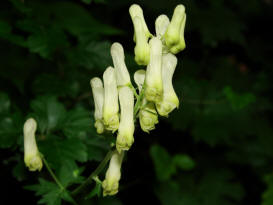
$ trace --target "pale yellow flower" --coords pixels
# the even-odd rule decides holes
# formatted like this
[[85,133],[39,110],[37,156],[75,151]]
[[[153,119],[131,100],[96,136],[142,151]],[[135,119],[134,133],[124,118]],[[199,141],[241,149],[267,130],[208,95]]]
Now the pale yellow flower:
[[103,75],[104,89],[104,95],[103,114],[103,118],[104,126],[105,124],[107,130],[109,130],[113,132],[117,130],[119,126],[119,118],[118,114],[119,110],[118,99],[118,94],[115,71],[113,67],[109,66],[105,71]]
[[121,177],[121,166],[124,154],[123,150],[122,152],[120,152],[114,151],[114,152],[110,160],[109,166],[106,172],[105,180],[102,182],[103,192],[103,196],[111,195],[115,195],[118,191],[119,183],[119,181]]
[[163,86],[163,96],[162,100],[156,103],[156,107],[159,114],[163,116],[168,116],[169,113],[179,106],[179,101],[172,84],[172,79],[177,63],[177,59],[173,54],[169,53],[168,54],[164,54],[162,58],[162,66]]
[[150,41],[149,43],[150,47],[150,61],[147,67],[146,73],[145,84],[145,96],[148,101],[157,102],[161,100],[162,98],[163,91],[162,78],[161,64],[162,58],[162,44],[161,40],[157,37],[153,37]]
[[122,86],[127,85],[127,86],[131,85],[130,76],[126,66],[125,61],[124,50],[121,44],[117,42],[116,42],[112,44],[111,49],[111,54],[115,70],[116,74],[117,87],[118,86]]
[[182,4],[179,4],[175,9],[170,23],[165,34],[165,40],[166,44],[173,53],[175,54],[185,48],[184,31],[186,19],[185,8]]
[[133,114],[134,110],[134,96],[132,91],[129,87],[125,86],[124,86],[120,88],[119,89],[119,98],[121,113],[120,120],[120,124],[118,129],[118,133],[116,141],[116,148],[119,152],[122,150],[129,150],[134,141],[134,137],[133,136],[135,127],[134,126],[134,118]]
[[43,165],[41,157],[36,143],[35,134],[37,128],[37,124],[35,120],[33,118],[29,118],[25,123],[23,128],[24,136],[24,161],[26,165],[29,169],[31,171],[41,170]]
[[94,114],[95,120],[95,126],[97,130],[97,133],[101,134],[104,130],[103,118],[102,118],[104,99],[104,91],[103,84],[100,78],[96,77],[90,80],[90,83],[92,90],[94,100],[95,110]]

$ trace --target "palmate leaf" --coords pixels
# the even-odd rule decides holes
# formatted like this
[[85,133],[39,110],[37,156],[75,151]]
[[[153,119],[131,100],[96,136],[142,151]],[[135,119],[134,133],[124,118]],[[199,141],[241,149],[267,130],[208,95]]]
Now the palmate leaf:
[[153,145],[150,149],[150,154],[154,164],[156,176],[159,181],[164,181],[168,180],[177,172],[177,168],[187,171],[187,170],[191,170],[195,167],[195,163],[190,156],[189,156],[185,154],[177,154],[173,156],[170,155],[165,148],[159,145]]
[[232,175],[230,172],[222,170],[208,170],[206,174],[202,177],[200,181],[196,182],[196,178],[192,175],[182,176],[181,180],[171,181],[172,180],[162,183],[155,187],[155,192],[162,204],[163,205],[178,205],[182,204],[199,205],[220,205],[218,204],[229,205],[239,204],[244,195],[244,191],[241,185],[232,181]]
[[60,137],[53,135],[48,135],[45,140],[41,141],[40,140],[39,146],[40,150],[52,167],[59,170],[64,162],[66,162],[70,163],[74,161],[85,162],[87,161],[87,149],[84,143],[78,138],[60,139]]
[[18,112],[12,113],[10,107],[11,102],[10,101],[9,97],[4,93],[0,93],[0,148],[8,148],[12,146],[17,142],[18,142],[21,137],[22,140],[22,133],[23,119],[22,114]]
[[38,202],[38,204],[57,205],[61,205],[61,200],[63,199],[70,202],[74,200],[63,190],[58,187],[57,184],[48,181],[41,178],[39,180],[39,184],[27,186],[25,186],[25,189],[33,191],[35,191],[37,196],[42,196],[42,197]]
[[54,130],[60,129],[65,118],[65,114],[66,112],[65,108],[62,104],[58,102],[56,97],[52,96],[43,96],[35,99],[36,100],[31,101],[31,109],[32,109],[34,113],[30,114],[37,120],[38,127],[41,133],[44,134]]

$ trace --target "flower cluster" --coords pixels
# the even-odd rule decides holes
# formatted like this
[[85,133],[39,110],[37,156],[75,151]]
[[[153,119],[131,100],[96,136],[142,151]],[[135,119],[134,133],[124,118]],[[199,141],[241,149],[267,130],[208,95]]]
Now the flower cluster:
[[[133,39],[136,44],[134,51],[137,64],[147,66],[146,70],[141,69],[135,72],[134,76],[134,80],[138,88],[138,94],[131,82],[130,76],[125,63],[125,59],[124,50],[121,44],[117,42],[113,43],[111,47],[111,54],[113,62],[113,67],[109,66],[104,72],[102,81],[99,77],[92,78],[90,82],[93,94],[95,107],[95,126],[99,135],[105,131],[117,132],[116,145],[116,149],[113,154],[106,175],[105,179],[102,184],[104,191],[104,195],[115,195],[118,191],[118,186],[121,175],[121,167],[124,151],[128,151],[134,142],[133,134],[135,129],[134,120],[139,117],[140,125],[143,131],[148,132],[154,129],[158,121],[158,114],[167,117],[169,113],[179,106],[179,101],[172,84],[172,79],[177,63],[177,59],[175,54],[185,49],[184,31],[186,19],[185,8],[183,5],[178,5],[175,9],[171,20],[165,15],[161,15],[156,19],[155,24],[156,35],[152,35],[147,27],[141,7],[135,4],[130,7],[129,11],[134,27],[134,35]],[[137,100],[135,104],[134,94]]]

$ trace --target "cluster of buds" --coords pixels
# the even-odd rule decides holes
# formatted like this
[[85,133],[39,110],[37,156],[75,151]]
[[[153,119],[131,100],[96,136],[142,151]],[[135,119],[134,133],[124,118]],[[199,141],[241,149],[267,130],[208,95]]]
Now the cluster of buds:
[[[95,126],[99,135],[105,131],[117,132],[116,143],[116,149],[113,154],[106,175],[105,179],[102,184],[104,195],[115,195],[118,191],[118,187],[121,174],[121,165],[124,153],[129,150],[134,141],[133,135],[135,128],[135,119],[139,118],[141,129],[146,132],[153,130],[158,122],[158,114],[167,117],[169,113],[179,106],[179,101],[172,84],[172,79],[177,63],[177,59],[175,54],[185,49],[184,31],[186,19],[185,8],[183,5],[178,5],[175,9],[171,20],[165,15],[161,15],[156,19],[155,24],[156,35],[152,35],[147,27],[141,7],[135,4],[130,7],[129,11],[134,27],[134,35],[133,39],[136,44],[134,51],[137,64],[147,66],[146,70],[137,70],[134,75],[134,80],[138,88],[138,94],[133,86],[125,62],[124,50],[121,44],[116,42],[111,45],[111,54],[113,62],[113,67],[109,66],[104,72],[102,81],[99,77],[92,78],[90,82],[93,94],[95,107]],[[135,104],[134,94],[137,100]]]

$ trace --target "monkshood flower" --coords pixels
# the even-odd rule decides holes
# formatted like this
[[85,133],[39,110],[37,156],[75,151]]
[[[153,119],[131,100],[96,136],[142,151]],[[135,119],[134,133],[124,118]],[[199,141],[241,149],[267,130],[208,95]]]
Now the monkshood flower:
[[126,66],[125,61],[124,51],[122,45],[119,43],[116,42],[112,44],[111,49],[111,54],[114,66],[116,72],[116,76],[117,86],[127,86],[131,85],[130,76]]
[[[145,21],[142,8],[138,5],[136,4],[134,4],[130,6],[129,11],[132,21],[136,16],[140,17],[141,22],[145,36],[147,37],[147,39],[153,36],[152,35],[151,33],[150,33]],[[134,36],[134,41],[136,40],[135,37],[137,36]]]
[[107,130],[114,132],[118,129],[119,125],[119,118],[118,114],[119,110],[118,99],[118,94],[115,71],[113,67],[109,66],[105,71],[103,75],[104,89],[104,94],[103,115],[103,121],[105,126]]
[[186,13],[185,16],[183,19],[181,27],[180,35],[180,39],[178,44],[170,48],[170,51],[174,54],[176,54],[185,49],[186,45],[185,43],[184,34],[186,19]]
[[115,150],[110,160],[109,166],[106,172],[105,180],[102,182],[103,192],[103,196],[111,195],[115,195],[118,191],[119,183],[119,181],[121,177],[121,166],[124,154],[124,152],[119,153]]
[[39,152],[38,149],[35,138],[35,133],[37,128],[37,124],[35,120],[33,118],[29,118],[25,123],[23,128],[24,136],[24,161],[26,165],[29,169],[31,171],[41,170],[43,165],[41,157]]
[[[175,9],[170,23],[164,36],[165,36],[165,40],[166,44],[173,53],[175,54],[185,48],[184,33],[185,23],[186,19],[185,8],[184,6],[180,4]],[[172,49],[173,46],[176,46],[176,48]]]
[[[143,131],[148,132],[154,129],[156,124],[158,123],[158,116],[156,111],[155,106],[153,102],[148,102],[145,97],[144,97],[139,113],[139,119],[141,127]],[[136,71],[134,75],[134,79],[138,87],[139,91],[140,92],[141,92],[144,82],[145,78],[145,74],[146,74],[145,70],[141,70],[143,69]]]
[[102,113],[103,113],[104,95],[104,91],[103,84],[100,78],[96,77],[90,80],[90,83],[92,90],[94,100],[95,110],[94,114],[95,120],[95,126],[97,130],[97,133],[101,134],[104,130],[103,117]]
[[134,4],[130,7],[129,11],[134,27],[134,40],[136,43],[135,50],[134,48],[135,56],[135,61],[140,65],[147,65],[149,62],[150,52],[150,48],[148,43],[148,39],[152,36],[148,29],[147,25],[146,25],[142,10],[140,6],[135,4]]
[[161,65],[162,57],[162,44],[161,40],[157,37],[153,37],[150,41],[149,43],[150,47],[150,61],[147,67],[145,82],[145,96],[148,101],[157,102],[161,101],[163,92]]
[[179,101],[172,84],[172,79],[177,63],[177,59],[173,54],[169,53],[168,54],[164,54],[162,57],[162,66],[163,86],[163,96],[162,101],[156,103],[156,107],[159,114],[163,116],[168,116],[169,113],[179,106]]
[[129,150],[134,141],[134,137],[133,136],[135,127],[134,126],[134,118],[133,114],[134,110],[134,96],[133,92],[129,87],[125,86],[124,86],[120,88],[119,89],[119,98],[121,113],[120,120],[120,124],[118,128],[118,133],[116,141],[116,149],[120,152],[123,150]]

